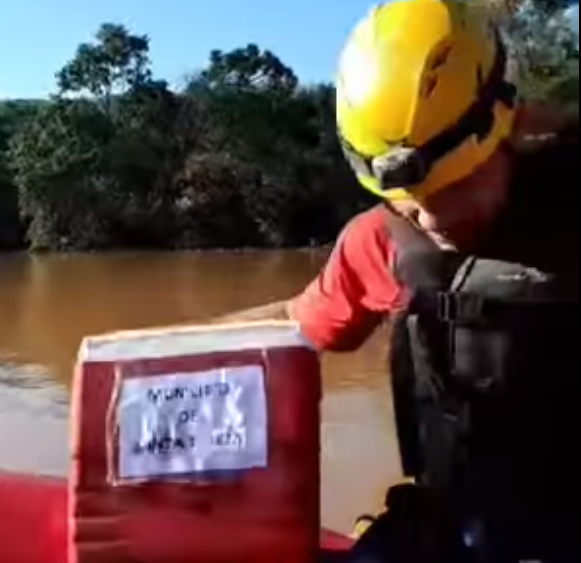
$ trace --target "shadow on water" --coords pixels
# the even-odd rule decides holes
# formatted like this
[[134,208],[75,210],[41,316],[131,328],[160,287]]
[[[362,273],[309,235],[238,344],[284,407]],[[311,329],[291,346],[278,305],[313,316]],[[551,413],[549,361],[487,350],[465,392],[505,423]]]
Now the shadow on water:
[[[68,447],[68,389],[77,349],[83,336],[114,330],[200,321],[236,310],[291,297],[314,277],[326,258],[327,251],[301,251],[235,253],[122,253],[106,255],[0,256],[0,468],[65,475],[67,469]],[[385,370],[385,336],[378,332],[358,353],[342,355],[327,354],[323,356],[324,398],[322,408],[322,517],[326,525],[346,532],[357,514],[372,510],[382,498],[386,484],[399,479],[399,461],[393,427],[393,417]]]

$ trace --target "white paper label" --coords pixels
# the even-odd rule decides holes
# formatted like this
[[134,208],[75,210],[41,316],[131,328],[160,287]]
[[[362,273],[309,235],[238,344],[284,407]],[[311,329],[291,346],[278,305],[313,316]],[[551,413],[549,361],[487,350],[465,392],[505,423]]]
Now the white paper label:
[[159,376],[129,378],[122,381],[117,413],[119,432],[119,479],[149,478],[159,478],[217,471],[233,471],[267,466],[267,411],[263,368],[259,366],[240,366],[193,373],[178,373]]

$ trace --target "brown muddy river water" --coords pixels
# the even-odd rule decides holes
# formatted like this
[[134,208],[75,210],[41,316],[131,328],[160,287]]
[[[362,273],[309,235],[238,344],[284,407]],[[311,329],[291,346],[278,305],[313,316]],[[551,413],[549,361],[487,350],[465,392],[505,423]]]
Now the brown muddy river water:
[[[269,251],[246,253],[135,253],[53,256],[0,255],[0,468],[60,475],[66,475],[68,436],[68,385],[77,349],[83,336],[112,330],[201,321],[210,317],[292,296],[314,276],[326,258],[326,251]],[[391,402],[385,371],[385,334],[379,332],[358,353],[337,355],[327,354],[322,358],[324,375],[322,477],[322,518],[325,525],[347,532],[357,514],[375,509],[380,501],[386,486],[399,478],[399,461],[394,432]]]

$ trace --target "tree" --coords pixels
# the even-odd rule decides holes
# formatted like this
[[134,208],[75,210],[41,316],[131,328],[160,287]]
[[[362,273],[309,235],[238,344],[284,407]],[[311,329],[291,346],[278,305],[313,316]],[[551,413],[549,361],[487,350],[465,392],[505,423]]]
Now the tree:
[[504,38],[517,65],[518,86],[521,93],[526,98],[555,100],[555,93],[569,99],[557,98],[567,102],[573,102],[574,89],[563,85],[578,81],[578,70],[579,48],[578,37],[567,14],[569,2],[565,0],[528,0],[516,2],[503,1],[499,3],[504,7],[499,17]]
[[[74,58],[57,73],[59,92],[50,107],[13,139],[11,157],[19,196],[22,219],[28,224],[28,239],[35,248],[86,248],[107,246],[112,239],[121,244],[144,244],[167,240],[172,208],[172,177],[184,157],[175,152],[172,136],[179,103],[164,81],[153,80],[149,66],[147,37],[132,34],[122,26],[104,23],[96,34],[97,43],[80,45]],[[70,93],[80,93],[80,97],[67,98]]]
[[149,39],[145,36],[131,34],[124,26],[105,22],[96,33],[96,43],[84,43],[79,46],[73,59],[64,66],[56,75],[59,95],[71,93],[89,94],[109,104],[113,96],[147,83],[151,77],[148,54],[149,48]]
[[8,152],[11,139],[29,122],[33,119],[46,104],[42,101],[34,100],[15,100],[0,103],[0,249],[13,249],[22,246],[24,238],[24,230],[19,215],[19,206],[18,189],[14,182],[10,165],[10,160]]
[[110,190],[109,199],[115,198],[117,211],[112,222],[114,238],[132,245],[140,244],[163,245],[174,236],[174,205],[177,195],[174,189],[176,171],[183,163],[190,147],[184,148],[179,137],[175,135],[176,123],[182,113],[180,100],[168,89],[166,82],[150,80],[147,84],[136,86],[117,99],[112,117],[116,132],[112,140],[109,162],[111,173],[118,181],[114,192]]
[[106,231],[103,227],[104,192],[107,185],[107,164],[108,148],[113,132],[111,124],[92,102],[79,100],[60,100],[44,109],[11,139],[9,155],[15,183],[18,188],[20,214],[28,226],[27,235],[31,246],[38,249],[75,247],[86,248],[99,244]]
[[269,50],[262,50],[255,44],[250,43],[245,47],[226,52],[219,50],[213,50],[210,54],[210,63],[207,69],[200,74],[199,79],[212,88],[222,88],[229,87],[238,91],[247,90],[257,90],[288,94],[294,92],[298,84],[298,80],[294,72]]
[[[93,43],[81,44],[72,59],[57,74],[58,94],[40,103],[0,104],[0,246],[15,245],[24,237],[32,249],[100,249],[118,247],[162,248],[277,247],[312,245],[331,242],[349,217],[375,201],[361,189],[342,155],[336,132],[334,87],[330,84],[302,87],[292,69],[271,52],[252,43],[230,51],[213,50],[205,68],[199,69],[183,92],[172,91],[165,81],[156,79],[149,68],[149,39],[113,23],[100,26]],[[494,16],[502,22],[509,47],[521,60],[521,91],[530,96],[573,101],[578,108],[578,46],[564,20],[561,0],[482,0],[493,3]]]

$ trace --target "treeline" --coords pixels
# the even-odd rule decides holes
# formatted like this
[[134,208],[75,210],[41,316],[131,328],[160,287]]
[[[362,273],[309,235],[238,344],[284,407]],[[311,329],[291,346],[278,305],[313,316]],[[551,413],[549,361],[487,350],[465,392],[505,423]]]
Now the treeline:
[[[334,89],[329,83],[307,87],[300,84],[293,70],[272,53],[252,44],[230,52],[212,51],[207,67],[191,78],[183,91],[172,91],[164,81],[152,76],[148,55],[149,40],[118,25],[103,24],[92,43],[79,45],[74,58],[56,74],[55,94],[46,100],[8,101],[0,104],[0,249],[19,248],[46,250],[133,248],[210,248],[306,246],[330,242],[348,218],[370,202],[363,189],[359,189],[343,158],[336,139],[334,109]],[[525,87],[537,96],[578,101],[578,45],[560,27],[551,35],[535,48],[544,55],[533,54],[526,70]],[[513,32],[513,38],[525,37],[531,26]]]

